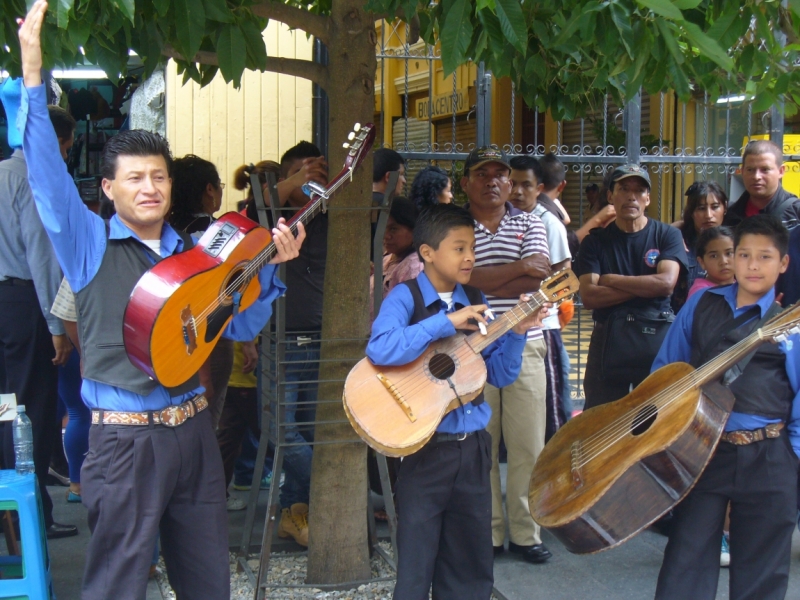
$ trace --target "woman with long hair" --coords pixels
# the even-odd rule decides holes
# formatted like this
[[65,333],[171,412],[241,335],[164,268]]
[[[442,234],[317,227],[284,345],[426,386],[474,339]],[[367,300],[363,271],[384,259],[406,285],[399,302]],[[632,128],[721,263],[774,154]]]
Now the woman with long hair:
[[453,199],[451,187],[451,179],[444,170],[436,166],[430,166],[424,168],[418,172],[412,184],[409,196],[409,199],[416,205],[419,210],[439,203],[451,203]]

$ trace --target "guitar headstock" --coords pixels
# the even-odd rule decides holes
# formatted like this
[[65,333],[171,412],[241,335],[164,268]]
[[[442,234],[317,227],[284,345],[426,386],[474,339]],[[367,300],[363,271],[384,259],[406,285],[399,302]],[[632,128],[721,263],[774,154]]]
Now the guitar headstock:
[[363,161],[371,149],[376,135],[375,127],[371,122],[364,125],[356,123],[353,129],[348,136],[348,141],[343,144],[343,147],[349,151],[345,160],[344,170],[355,170]]
[[790,335],[800,332],[800,302],[798,302],[784,310],[784,311],[774,317],[765,325],[761,328],[761,332],[764,337],[768,337],[778,342],[783,341]]
[[571,269],[567,268],[553,274],[542,282],[538,293],[542,295],[545,302],[551,303],[556,306],[562,302],[571,298],[579,289],[579,280]]

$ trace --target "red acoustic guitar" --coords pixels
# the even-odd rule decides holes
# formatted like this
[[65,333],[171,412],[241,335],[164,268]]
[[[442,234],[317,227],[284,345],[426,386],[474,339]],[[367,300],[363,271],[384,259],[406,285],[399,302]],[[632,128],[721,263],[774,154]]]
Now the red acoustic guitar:
[[[256,275],[277,253],[269,231],[236,212],[229,212],[213,223],[191,250],[166,258],[155,265],[142,276],[132,293],[125,312],[123,337],[127,354],[134,365],[166,387],[176,387],[187,381],[200,369],[236,311],[251,306],[262,290]],[[352,176],[370,150],[375,137],[374,125],[356,126],[349,137],[348,152],[343,169],[326,187],[311,186],[311,200],[288,221],[289,228],[296,234],[298,222],[306,224],[326,209],[326,202],[332,195],[352,180]]]

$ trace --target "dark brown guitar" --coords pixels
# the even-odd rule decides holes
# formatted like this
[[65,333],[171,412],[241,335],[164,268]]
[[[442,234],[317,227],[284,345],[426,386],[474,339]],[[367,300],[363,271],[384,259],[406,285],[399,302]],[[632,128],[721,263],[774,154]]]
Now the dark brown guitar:
[[672,508],[691,490],[709,461],[720,439],[734,403],[732,392],[717,381],[728,369],[764,343],[799,331],[800,305],[795,305],[772,319],[763,327],[696,370],[686,363],[673,363],[654,372],[628,395],[617,401],[588,410],[562,427],[543,449],[533,470],[529,492],[530,511],[535,521],[553,533],[574,554],[592,553],[617,546],[648,526]]

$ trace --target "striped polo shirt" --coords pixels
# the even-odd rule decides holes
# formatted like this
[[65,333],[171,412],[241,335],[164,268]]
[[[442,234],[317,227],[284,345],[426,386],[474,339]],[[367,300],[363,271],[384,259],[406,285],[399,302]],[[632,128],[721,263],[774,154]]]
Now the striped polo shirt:
[[[512,206],[510,202],[506,202],[506,212],[500,222],[497,231],[493,234],[479,222],[475,221],[474,230],[476,239],[475,260],[475,267],[482,267],[505,264],[523,259],[535,254],[543,254],[549,258],[549,247],[545,228],[540,218],[530,213],[524,212]],[[487,299],[498,316],[518,305],[519,298],[500,298],[486,294]],[[528,330],[528,341],[544,337],[539,327]]]

